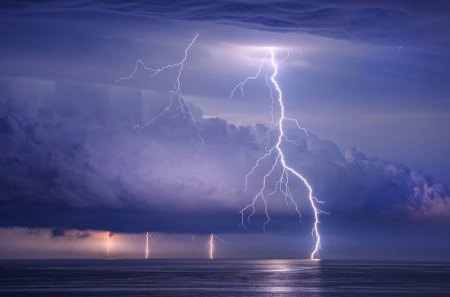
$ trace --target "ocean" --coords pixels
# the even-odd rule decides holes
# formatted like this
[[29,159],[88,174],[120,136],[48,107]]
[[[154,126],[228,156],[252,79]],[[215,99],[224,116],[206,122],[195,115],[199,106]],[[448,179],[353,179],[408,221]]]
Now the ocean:
[[147,260],[22,260],[0,261],[0,296],[160,296],[197,296],[361,296],[450,296],[450,263],[374,262],[287,260],[174,260],[151,259]]

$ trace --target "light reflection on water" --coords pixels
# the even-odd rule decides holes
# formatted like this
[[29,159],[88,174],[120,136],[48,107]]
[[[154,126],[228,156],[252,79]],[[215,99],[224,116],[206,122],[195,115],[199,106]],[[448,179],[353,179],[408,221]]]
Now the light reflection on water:
[[349,262],[341,261],[279,260],[158,260],[78,260],[64,261],[0,261],[0,296],[169,296],[289,296],[446,296],[450,289],[450,264]]

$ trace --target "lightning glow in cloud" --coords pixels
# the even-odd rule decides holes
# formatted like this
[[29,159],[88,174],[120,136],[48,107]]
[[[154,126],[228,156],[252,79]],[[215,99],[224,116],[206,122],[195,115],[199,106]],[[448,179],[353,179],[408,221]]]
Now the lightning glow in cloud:
[[[245,228],[244,219],[249,210],[250,212],[247,218],[248,222],[255,213],[257,200],[261,200],[263,202],[266,219],[264,227],[272,220],[269,214],[268,207],[268,198],[276,193],[280,193],[284,196],[287,203],[290,202],[299,216],[301,216],[298,206],[291,191],[289,183],[291,176],[304,184],[308,192],[308,199],[314,212],[314,222],[312,232],[315,241],[314,248],[309,257],[313,260],[318,259],[318,254],[321,243],[321,239],[319,231],[319,213],[321,212],[317,206],[321,201],[314,197],[312,187],[304,176],[287,163],[282,147],[283,143],[297,144],[296,142],[288,138],[284,129],[286,123],[291,122],[300,130],[307,133],[305,129],[300,126],[297,120],[286,116],[286,111],[283,99],[283,94],[276,79],[278,72],[278,67],[273,49],[269,49],[269,51],[261,61],[257,72],[255,75],[247,77],[236,85],[231,92],[230,98],[233,97],[236,90],[240,89],[242,97],[244,94],[244,88],[247,83],[260,77],[266,66],[265,78],[266,84],[269,89],[272,101],[271,108],[272,123],[267,132],[266,136],[267,140],[266,151],[264,155],[257,159],[255,164],[245,178],[245,191],[248,187],[248,179],[265,160],[272,160],[272,164],[270,168],[263,177],[262,182],[262,186],[251,202],[241,210],[241,225]],[[268,180],[275,176],[277,179],[274,189],[268,193]],[[275,144],[270,147],[271,134],[274,131],[277,135]],[[280,110],[278,118],[275,116],[274,109],[275,102]],[[282,172],[277,176],[277,172]]]
[[142,125],[138,124],[133,129],[144,129],[152,124],[164,115],[167,114],[171,114],[173,119],[178,117],[182,120],[187,120],[191,121],[196,130],[197,136],[200,142],[200,145],[197,152],[197,157],[204,143],[201,133],[200,128],[193,115],[187,108],[184,103],[182,97],[181,79],[184,69],[187,64],[188,55],[191,48],[199,36],[197,33],[185,49],[182,59],[178,62],[171,64],[169,64],[159,68],[151,68],[145,65],[142,59],[137,60],[133,71],[127,76],[117,79],[116,82],[132,79],[141,67],[145,71],[151,72],[151,77],[155,77],[162,72],[173,68],[178,69],[176,78],[174,84],[174,88],[169,93],[169,105],[154,117]]

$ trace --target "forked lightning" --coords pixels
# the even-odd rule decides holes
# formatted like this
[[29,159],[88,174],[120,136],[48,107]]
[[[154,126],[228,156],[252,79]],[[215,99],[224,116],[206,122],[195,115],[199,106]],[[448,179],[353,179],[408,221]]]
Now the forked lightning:
[[116,82],[132,79],[136,74],[140,68],[151,73],[151,77],[155,77],[162,72],[173,68],[178,69],[176,78],[174,84],[174,88],[170,91],[169,102],[168,106],[164,108],[161,112],[142,125],[138,124],[133,128],[143,130],[144,129],[152,124],[164,115],[170,113],[174,119],[175,118],[180,117],[181,120],[187,120],[191,121],[196,130],[197,136],[200,142],[200,145],[197,151],[197,157],[204,143],[204,141],[201,135],[200,127],[196,121],[192,113],[188,110],[183,101],[182,96],[182,88],[181,79],[184,69],[188,62],[187,61],[190,49],[196,41],[199,35],[197,33],[184,51],[184,55],[180,61],[175,63],[166,65],[160,68],[152,68],[145,65],[142,59],[138,59],[132,72],[127,76],[117,79]]
[[[296,127],[306,133],[305,129],[301,127],[296,119],[286,116],[286,111],[283,99],[283,94],[277,81],[278,67],[273,49],[269,49],[266,55],[261,61],[257,72],[255,75],[247,77],[236,85],[231,92],[230,98],[234,96],[236,90],[240,89],[242,95],[244,95],[244,88],[247,83],[260,77],[266,67],[265,77],[267,86],[270,92],[270,96],[272,100],[271,109],[272,123],[267,132],[266,136],[267,140],[266,151],[264,155],[257,159],[255,164],[245,178],[245,191],[248,187],[248,179],[260,165],[265,160],[272,159],[273,163],[262,179],[262,185],[258,192],[254,197],[252,201],[241,210],[241,224],[245,227],[244,219],[249,210],[250,212],[247,217],[248,222],[256,211],[256,204],[259,199],[263,202],[266,219],[264,227],[272,220],[269,214],[267,198],[279,192],[285,197],[286,201],[291,202],[299,216],[301,215],[297,204],[291,191],[288,178],[293,177],[302,182],[307,189],[309,201],[313,210],[314,218],[312,233],[315,240],[314,248],[310,256],[310,260],[317,260],[321,243],[321,239],[319,231],[319,213],[321,212],[317,206],[321,201],[314,197],[312,187],[305,177],[287,163],[282,147],[284,143],[298,144],[296,142],[288,138],[284,129],[286,123],[290,122],[294,123]],[[269,193],[267,187],[268,179],[276,177],[278,167],[282,173],[277,177],[274,189]],[[270,147],[270,133],[276,132],[276,141],[274,145]],[[277,104],[280,111],[278,117],[275,116],[274,109],[274,104]]]

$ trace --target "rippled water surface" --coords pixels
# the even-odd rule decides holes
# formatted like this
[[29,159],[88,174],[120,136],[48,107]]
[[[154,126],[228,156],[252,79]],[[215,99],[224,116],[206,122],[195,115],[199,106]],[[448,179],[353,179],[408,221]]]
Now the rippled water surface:
[[424,263],[388,263],[332,261],[282,260],[147,260],[48,260],[44,261],[0,261],[0,296],[450,296],[450,264]]

